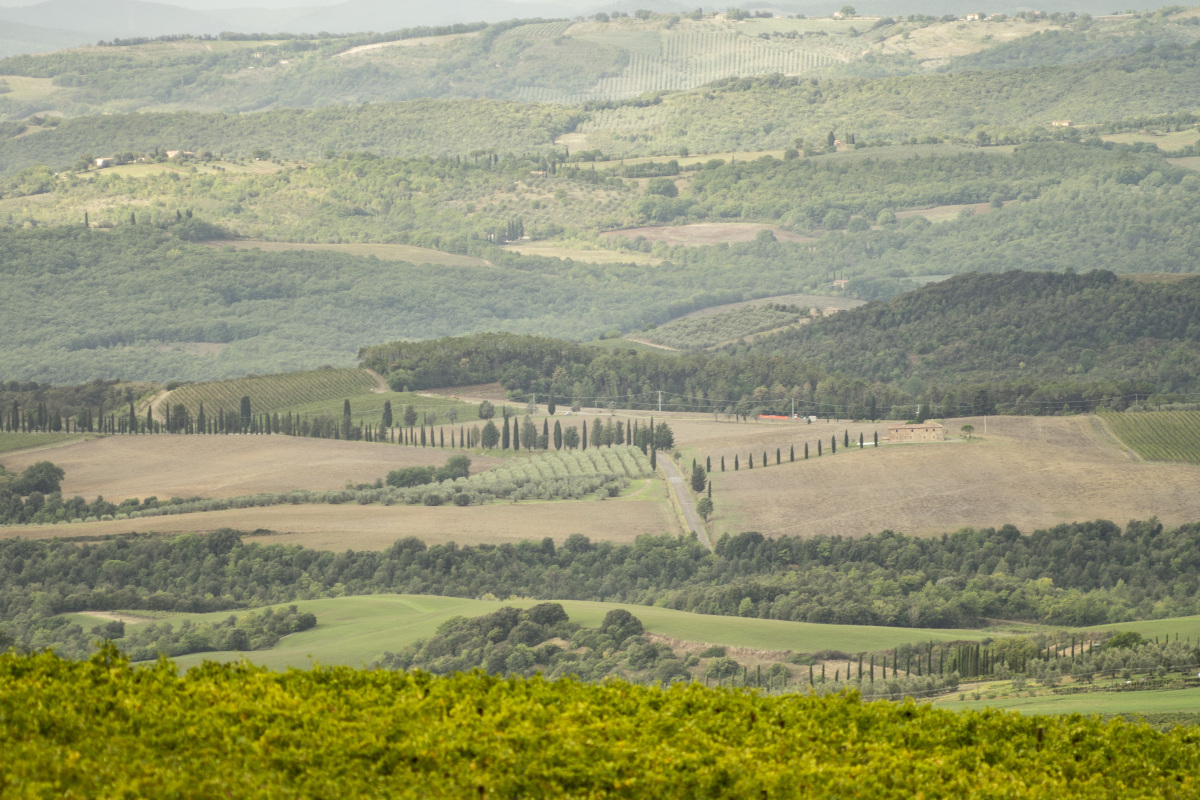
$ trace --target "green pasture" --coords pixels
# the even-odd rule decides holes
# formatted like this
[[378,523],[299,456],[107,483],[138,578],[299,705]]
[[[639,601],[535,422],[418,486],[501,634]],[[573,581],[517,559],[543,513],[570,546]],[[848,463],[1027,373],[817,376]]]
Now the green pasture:
[[53,432],[42,433],[2,432],[0,436],[0,454],[23,450],[51,448],[74,442],[93,438],[97,438],[98,434]]
[[[371,595],[296,602],[299,609],[315,614],[319,623],[314,629],[290,635],[272,650],[245,653],[246,659],[276,669],[307,666],[313,663],[358,665],[368,663],[388,649],[393,651],[433,634],[441,623],[454,616],[479,616],[506,606],[528,607],[542,601],[530,599],[499,601],[416,595]],[[830,649],[858,652],[890,648],[907,642],[982,639],[985,631],[953,629],[935,630],[806,623],[705,615],[647,606],[579,601],[559,601],[573,621],[588,627],[598,627],[607,611],[622,607],[638,617],[650,632],[679,640],[766,650],[813,652]],[[241,656],[231,653],[205,653],[175,659],[183,668],[209,659],[230,660]],[[183,614],[164,618],[175,625],[187,619],[217,621],[237,612],[226,611],[209,614]],[[100,619],[77,619],[87,630]]]
[[1135,692],[1100,692],[1072,695],[1040,695],[1032,697],[1017,697],[960,701],[956,700],[939,702],[938,706],[953,710],[980,710],[987,708],[1017,711],[1026,714],[1148,714],[1174,712],[1189,713],[1200,713],[1200,689],[1187,689],[1139,691]]
[[1195,144],[1200,140],[1200,133],[1194,127],[1184,130],[1164,133],[1158,132],[1135,132],[1104,135],[1100,137],[1105,141],[1122,144],[1149,143],[1154,144],[1164,151],[1176,151],[1188,146]]
[[1137,621],[1102,625],[1083,629],[1085,631],[1091,630],[1102,631],[1115,631],[1132,630],[1137,632],[1146,638],[1165,637],[1196,640],[1200,642],[1200,615],[1154,620]]

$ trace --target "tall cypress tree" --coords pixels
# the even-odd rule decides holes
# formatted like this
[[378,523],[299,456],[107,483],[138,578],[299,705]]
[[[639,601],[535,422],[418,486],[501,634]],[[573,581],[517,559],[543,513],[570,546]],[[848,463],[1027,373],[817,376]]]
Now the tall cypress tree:
[[581,450],[587,450],[588,425],[584,421],[581,426]]
[[503,426],[501,434],[501,449],[506,450],[510,449],[511,443],[511,434],[510,421],[506,413],[503,417]]
[[512,449],[515,451],[519,450],[521,445],[519,429],[520,427],[515,417],[514,416],[512,431]]
[[556,421],[553,434],[553,443],[555,450],[561,450],[563,442],[562,439],[562,431],[561,424],[557,419]]

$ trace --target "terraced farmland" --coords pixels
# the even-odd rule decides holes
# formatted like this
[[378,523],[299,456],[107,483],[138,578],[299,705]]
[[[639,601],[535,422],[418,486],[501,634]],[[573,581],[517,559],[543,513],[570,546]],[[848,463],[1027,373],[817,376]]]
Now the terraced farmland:
[[321,369],[311,371],[249,377],[183,386],[171,392],[168,401],[171,405],[182,404],[194,415],[202,402],[210,413],[218,409],[237,410],[243,396],[250,396],[254,413],[272,412],[323,401],[337,401],[369,392],[376,384],[375,378],[364,369]]
[[1105,414],[1103,418],[1113,432],[1125,444],[1145,460],[1200,464],[1200,411],[1163,411],[1162,412]]

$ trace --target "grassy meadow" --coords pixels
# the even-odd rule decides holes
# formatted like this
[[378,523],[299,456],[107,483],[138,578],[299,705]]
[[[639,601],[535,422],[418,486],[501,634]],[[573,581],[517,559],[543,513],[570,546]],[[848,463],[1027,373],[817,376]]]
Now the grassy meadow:
[[[387,650],[397,650],[417,640],[432,635],[445,620],[455,616],[477,617],[505,606],[528,607],[542,601],[524,599],[480,600],[414,595],[373,595],[296,602],[300,610],[315,613],[319,624],[311,630],[289,635],[275,649],[245,653],[247,660],[277,669],[308,666],[314,661],[325,664],[364,665]],[[609,610],[621,607],[640,619],[650,633],[677,640],[760,650],[806,652],[835,649],[856,652],[889,648],[908,642],[947,641],[985,638],[983,631],[948,629],[931,630],[805,623],[702,615],[648,606],[576,601],[559,601],[573,621],[588,627],[598,627]],[[209,654],[190,655],[175,660],[182,666],[191,666],[211,658],[234,659],[236,654]],[[230,611],[204,615],[178,615],[161,617],[175,625],[185,620],[224,619]]]

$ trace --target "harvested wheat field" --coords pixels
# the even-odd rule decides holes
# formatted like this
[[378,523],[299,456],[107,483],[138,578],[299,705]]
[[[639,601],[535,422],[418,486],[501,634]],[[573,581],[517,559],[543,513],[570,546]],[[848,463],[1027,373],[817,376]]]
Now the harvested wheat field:
[[[446,459],[460,451],[283,436],[200,436],[162,435],[154,436],[115,436],[62,446],[50,452],[18,452],[0,459],[5,468],[16,472],[37,461],[50,460],[66,472],[63,488],[64,495],[81,495],[90,501],[99,495],[114,503],[130,497],[228,497],[246,494],[304,489],[316,491],[342,488],[348,483],[372,483],[394,469],[410,466],[442,465]],[[501,463],[499,459],[471,454],[473,473]]]
[[[935,534],[965,526],[984,527],[1010,523],[1025,531],[1066,522],[1104,518],[1119,522],[1154,516],[1170,525],[1200,519],[1200,466],[1134,463],[1091,417],[1057,418],[991,418],[987,436],[968,442],[957,437],[945,442],[888,445],[840,453],[789,464],[784,450],[784,465],[770,467],[721,473],[714,462],[715,533],[757,530],[765,534],[828,534],[859,535],[889,529],[915,534]],[[983,419],[952,420],[948,427],[957,435],[962,424],[974,424],[977,436],[984,431]],[[688,447],[684,459],[696,455]]]
[[91,537],[132,532],[208,532],[226,527],[246,531],[265,529],[273,533],[254,536],[246,541],[291,544],[326,550],[383,550],[399,539],[415,536],[430,544],[451,542],[459,544],[500,543],[549,537],[560,543],[572,534],[581,533],[594,540],[631,541],[643,534],[680,533],[680,529],[660,487],[647,499],[587,500],[456,507],[325,505],[280,506],[89,523],[0,528],[0,537],[50,538]]

